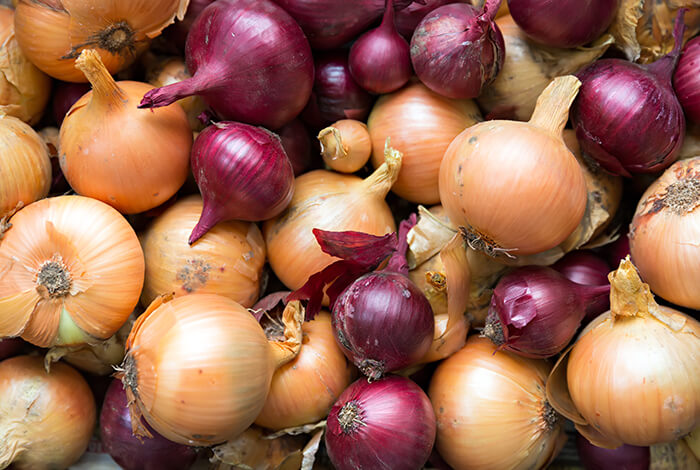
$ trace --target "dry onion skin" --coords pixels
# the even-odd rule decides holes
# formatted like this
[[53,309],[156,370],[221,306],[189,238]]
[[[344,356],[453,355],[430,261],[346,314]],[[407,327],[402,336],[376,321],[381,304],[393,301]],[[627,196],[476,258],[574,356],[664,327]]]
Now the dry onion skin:
[[630,226],[629,238],[631,254],[643,280],[648,284],[654,293],[675,304],[693,309],[700,310],[700,222],[700,156],[694,158],[678,161],[665,171],[662,176],[649,186],[641,198]]
[[84,75],[74,68],[74,62],[84,48],[93,48],[97,50],[110,73],[114,74],[129,66],[141,52],[147,48],[151,39],[159,35],[163,29],[177,19],[182,21],[190,0],[20,0],[16,7],[15,25],[17,39],[26,56],[41,70],[52,77],[69,82],[86,82]]
[[176,297],[193,293],[204,293],[224,295],[246,307],[253,307],[259,296],[266,252],[263,237],[258,227],[253,223],[238,221],[220,222],[193,244],[189,245],[188,238],[199,219],[203,205],[200,195],[193,195],[178,201],[157,217],[140,238],[144,252],[146,267],[144,288],[141,297],[141,305],[148,306],[159,295],[173,293]]
[[700,124],[695,124],[688,122],[687,124],[685,137],[683,143],[679,156],[679,160],[696,157],[700,157]]
[[16,213],[11,220],[12,225],[0,243],[0,337],[20,336],[27,341],[41,347],[79,345],[109,338],[123,325],[138,302],[143,283],[144,271],[143,254],[136,235],[124,217],[111,207],[99,201],[81,196],[61,196],[37,201]]
[[226,297],[213,294],[192,294],[178,298],[158,297],[137,320],[127,341],[127,352],[119,375],[126,388],[135,434],[149,435],[148,430],[139,425],[141,415],[159,433],[168,439],[184,445],[205,446],[217,444],[236,437],[252,424],[263,408],[274,371],[298,355],[302,339],[301,325],[303,312],[298,302],[290,302],[283,313],[284,337],[281,341],[269,342],[262,328],[246,308]]
[[432,91],[420,82],[413,81],[403,88],[391,94],[382,95],[375,104],[368,119],[368,126],[372,142],[372,163],[376,168],[383,163],[384,141],[390,137],[392,146],[404,155],[402,167],[392,191],[408,201],[424,204],[435,204],[441,202],[438,187],[439,168],[445,152],[450,143],[461,131],[483,120],[474,101],[465,99],[455,100],[444,97]]
[[551,407],[545,397],[545,381],[551,367],[543,360],[529,359],[496,349],[488,339],[474,335],[468,338],[466,346],[440,364],[432,377],[429,393],[437,419],[437,451],[452,468],[475,470],[507,469],[520,470],[545,468],[556,456],[566,440],[563,428],[563,421]]
[[328,167],[333,170],[344,173],[353,173],[363,168],[369,160],[372,150],[372,144],[369,132],[366,124],[360,121],[349,119],[343,119],[320,131],[317,137],[320,145],[322,158]]
[[307,440],[306,436],[300,435],[295,436],[285,435],[274,438],[267,437],[262,429],[256,426],[252,426],[234,439],[212,448],[213,456],[210,460],[213,465],[212,470],[252,469],[257,470],[297,470],[302,468],[303,450]]
[[78,460],[86,449],[94,428],[96,416],[95,402],[86,380],[70,366],[60,363],[53,366],[51,373],[46,373],[41,357],[20,356],[0,362],[0,468],[6,468],[11,464],[14,470],[47,470],[67,468]]
[[646,446],[673,441],[682,438],[700,424],[700,322],[680,312],[657,304],[647,285],[642,282],[628,257],[620,262],[620,267],[608,275],[611,285],[611,310],[599,316],[583,330],[574,344],[559,360],[552,371],[547,384],[547,397],[556,410],[575,423],[576,429],[594,445],[607,448],[615,448],[623,444]]

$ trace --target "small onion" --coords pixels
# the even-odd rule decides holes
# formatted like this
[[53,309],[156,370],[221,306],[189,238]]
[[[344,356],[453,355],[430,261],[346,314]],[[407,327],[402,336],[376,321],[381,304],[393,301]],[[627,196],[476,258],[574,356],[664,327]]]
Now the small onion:
[[361,121],[346,119],[339,121],[320,131],[318,137],[324,162],[333,170],[345,173],[353,173],[363,168],[368,161],[372,150],[372,143],[367,126]]
[[674,88],[687,117],[691,121],[700,124],[700,38],[697,37],[687,43],[679,60],[673,79]]

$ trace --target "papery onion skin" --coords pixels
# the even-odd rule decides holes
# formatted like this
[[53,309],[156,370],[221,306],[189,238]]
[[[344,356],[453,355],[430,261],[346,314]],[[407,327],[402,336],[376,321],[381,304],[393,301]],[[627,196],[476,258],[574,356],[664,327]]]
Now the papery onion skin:
[[68,112],[75,103],[92,89],[89,83],[77,83],[56,81],[54,87],[52,95],[52,109],[53,117],[59,127]]
[[623,445],[615,449],[607,449],[595,446],[578,433],[576,436],[576,446],[580,460],[586,470],[649,470],[651,461],[649,448],[627,445]]
[[673,80],[675,91],[688,119],[700,125],[700,38],[694,38],[687,43],[682,53],[675,72]]
[[339,470],[415,470],[423,467],[431,452],[436,433],[435,416],[428,398],[418,386],[408,379],[397,376],[390,376],[371,383],[362,377],[344,391],[329,413],[325,438],[326,447],[333,466]]
[[38,356],[19,356],[0,362],[0,437],[0,468],[6,468],[11,464],[14,470],[46,470],[69,467],[79,459],[86,449],[93,431],[96,416],[95,401],[87,383],[73,368],[62,363],[53,364],[50,374],[46,372],[42,358]]

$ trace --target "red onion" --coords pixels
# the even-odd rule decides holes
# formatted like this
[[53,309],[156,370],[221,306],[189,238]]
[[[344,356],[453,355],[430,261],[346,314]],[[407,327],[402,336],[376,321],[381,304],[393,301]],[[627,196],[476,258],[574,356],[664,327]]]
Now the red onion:
[[674,77],[674,85],[676,93],[688,119],[696,123],[700,123],[700,37],[696,37],[687,43],[679,60]]
[[91,90],[91,87],[89,83],[76,83],[56,81],[53,92],[52,101],[52,110],[53,116],[58,126],[60,126],[66,114],[77,100]]
[[325,441],[328,454],[334,467],[338,470],[416,470],[422,468],[430,455],[436,435],[436,420],[430,400],[418,386],[408,379],[397,376],[390,376],[371,383],[363,378],[356,381],[343,392],[328,414]]
[[186,39],[190,29],[194,21],[205,8],[215,0],[190,0],[185,16],[182,21],[177,21],[164,30],[163,35],[180,50],[184,50],[186,43]]
[[373,99],[370,94],[357,84],[350,74],[347,53],[343,51],[317,54],[315,64],[315,79],[311,96],[300,118],[314,130],[320,129],[342,119],[366,120],[373,103]]
[[307,130],[303,123],[299,119],[295,119],[275,132],[280,137],[282,145],[292,165],[295,177],[311,169],[312,163],[312,143]]
[[378,94],[389,93],[400,88],[408,81],[412,74],[408,42],[397,32],[394,22],[394,15],[393,0],[388,0],[381,26],[362,35],[352,46],[349,56],[349,70],[356,82],[367,91]]
[[0,340],[0,361],[16,355],[20,353],[23,347],[26,343],[20,338],[5,338]]
[[224,220],[260,221],[274,217],[284,210],[293,196],[294,178],[292,166],[285,153],[279,138],[266,129],[229,121],[225,121],[209,126],[200,133],[193,144],[191,159],[192,171],[203,198],[203,212],[188,241],[191,245],[217,223]]
[[616,241],[606,247],[608,255],[608,261],[610,266],[619,266],[621,260],[623,260],[626,256],[630,255],[630,246],[629,239],[627,234],[622,234]]
[[192,78],[147,92],[139,106],[147,108],[165,106],[185,97],[198,94],[221,118],[266,126],[270,128],[280,128],[296,117],[308,101],[313,81],[313,65],[310,47],[300,27],[286,12],[269,0],[218,0],[204,9],[194,22],[188,36],[186,48],[186,63]]
[[673,51],[650,65],[640,65],[619,59],[604,59],[595,62],[576,74],[583,84],[571,109],[571,118],[582,150],[594,159],[606,170],[614,174],[630,177],[632,173],[651,173],[663,170],[675,161],[680,151],[685,131],[685,117],[671,84],[673,71],[678,60],[682,35],[685,28],[682,18],[685,10],[681,9],[677,18],[674,33],[676,44]]
[[410,46],[412,64],[419,79],[428,87],[437,93],[452,98],[473,98],[479,96],[483,88],[492,82],[502,67],[505,55],[505,47],[503,37],[494,20],[502,0],[487,0],[481,11],[470,5],[461,3],[446,5],[436,9],[424,17],[414,32]]
[[[609,284],[607,276],[611,270],[607,262],[603,259],[590,251],[573,251],[566,255],[552,266],[552,268],[564,275],[567,279],[578,284],[593,286],[603,286]],[[589,321],[610,309],[610,300],[608,295],[597,297],[586,305],[586,320]]]
[[578,433],[575,441],[580,460],[586,470],[649,470],[650,466],[650,451],[648,447],[641,447],[624,444],[616,449],[607,449],[598,447],[592,444]]
[[424,0],[424,3],[414,2],[404,9],[396,12],[395,22],[398,32],[403,36],[409,40],[420,21],[429,13],[439,7],[451,3],[470,3],[470,0]]
[[611,23],[619,7],[619,0],[559,0],[555,1],[547,0],[508,0],[509,11],[516,24],[531,38],[535,41],[548,46],[564,48],[571,48],[581,46],[590,42],[602,35]]
[[132,424],[125,391],[120,380],[113,380],[108,389],[100,415],[100,434],[103,445],[108,454],[125,470],[185,470],[190,468],[196,459],[196,452],[194,448],[178,444],[166,439],[155,431],[144,421],[142,423],[152,434],[154,438],[144,438],[142,443],[137,437],[132,435]]
[[610,285],[590,286],[574,283],[552,268],[537,266],[528,266],[516,269],[501,278],[494,290],[483,334],[502,348],[529,358],[544,358],[553,356],[565,348],[573,337],[587,312],[587,306],[603,297],[609,296]]

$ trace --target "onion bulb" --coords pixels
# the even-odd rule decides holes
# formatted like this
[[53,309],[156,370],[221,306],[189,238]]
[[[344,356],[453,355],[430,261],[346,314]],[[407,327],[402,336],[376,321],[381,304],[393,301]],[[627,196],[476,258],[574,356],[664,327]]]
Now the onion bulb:
[[364,180],[352,175],[343,175],[324,170],[315,170],[296,178],[294,195],[287,209],[280,215],[264,223],[263,229],[270,265],[277,276],[290,290],[300,289],[310,276],[332,263],[333,257],[322,252],[312,232],[314,228],[332,231],[355,231],[378,235],[395,232],[395,223],[390,209],[384,199],[396,179],[401,168],[402,154],[386,145],[385,162]]
[[545,399],[545,383],[550,367],[545,361],[524,358],[504,351],[500,351],[486,338],[471,335],[465,347],[438,365],[430,383],[429,394],[437,419],[437,451],[452,468],[473,470],[508,469],[543,469],[554,459],[566,440],[563,428],[563,421]]
[[264,406],[274,371],[298,355],[302,340],[301,324],[303,315],[299,302],[290,302],[283,313],[284,335],[280,341],[269,342],[257,321],[243,306],[225,297],[212,294],[192,294],[171,300],[167,297],[157,298],[137,320],[127,341],[127,353],[119,375],[126,388],[135,434],[149,435],[148,430],[139,426],[141,415],[153,429],[168,439],[181,444],[202,446],[220,443],[237,436],[252,424]]
[[31,343],[41,347],[77,345],[107,339],[123,325],[136,305],[143,285],[144,267],[143,253],[133,229],[117,211],[100,201],[80,196],[61,196],[38,201],[17,212],[11,219],[12,227],[7,232],[0,246],[0,337],[19,336]]
[[17,40],[24,54],[41,70],[52,77],[71,82],[86,82],[84,75],[74,68],[74,62],[84,48],[93,48],[97,50],[109,73],[115,73],[129,66],[140,52],[148,48],[149,40],[159,35],[162,30],[177,18],[183,19],[189,0],[153,0],[146,2],[139,0],[106,1],[102,0],[20,0],[15,11],[15,27]]
[[372,144],[367,125],[360,121],[349,119],[343,119],[320,131],[318,137],[324,162],[333,170],[344,173],[353,173],[361,169],[368,162],[372,149]]
[[61,363],[57,364],[47,373],[39,356],[20,356],[0,362],[0,468],[6,468],[10,465],[16,470],[42,470],[67,468],[77,461],[85,451],[93,431],[96,415],[95,401],[87,383],[72,367]]
[[611,310],[597,318],[584,329],[574,344],[557,362],[547,383],[547,397],[556,410],[575,423],[578,431],[592,443],[600,447],[614,448],[624,444],[647,446],[679,439],[700,424],[700,323],[691,317],[656,303],[647,284],[643,284],[628,256],[609,277],[611,288]]
[[372,163],[376,168],[384,162],[384,142],[390,137],[392,146],[404,154],[401,170],[392,191],[404,199],[423,204],[434,204],[440,201],[438,182],[440,164],[447,148],[454,138],[465,129],[481,121],[482,117],[475,103],[471,100],[453,100],[437,94],[419,82],[413,82],[396,92],[380,97],[373,108],[368,119],[368,126],[373,146]]
[[493,256],[504,254],[508,257],[538,253],[553,248],[565,240],[578,226],[586,210],[587,196],[585,180],[579,164],[562,139],[562,132],[567,120],[569,106],[577,94],[580,83],[573,75],[556,78],[540,96],[534,114],[528,123],[512,121],[486,121],[463,131],[448,147],[441,165],[439,190],[442,204],[452,223],[460,227],[472,248],[479,249]]
[[176,105],[154,110],[142,110],[135,107],[141,95],[153,87],[144,83],[129,81],[115,82],[101,62],[98,54],[93,50],[85,50],[76,62],[76,66],[85,73],[94,89],[76,102],[65,117],[60,129],[60,158],[61,168],[69,184],[80,194],[100,200],[125,213],[138,213],[156,207],[170,198],[184,184],[188,171],[189,155],[193,137],[184,111]]
[[157,217],[141,237],[146,265],[145,283],[141,298],[142,305],[147,306],[159,295],[172,292],[176,297],[193,293],[206,293],[226,296],[246,307],[251,307],[257,300],[260,292],[263,267],[265,260],[265,245],[261,232],[255,224],[239,221],[220,222],[192,245],[188,245],[188,237],[198,220],[203,206],[201,197],[194,195],[178,201]]

